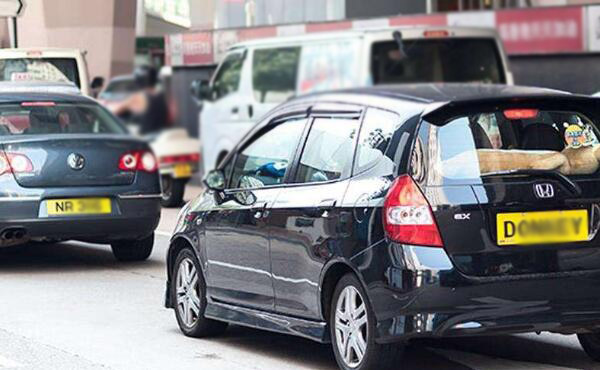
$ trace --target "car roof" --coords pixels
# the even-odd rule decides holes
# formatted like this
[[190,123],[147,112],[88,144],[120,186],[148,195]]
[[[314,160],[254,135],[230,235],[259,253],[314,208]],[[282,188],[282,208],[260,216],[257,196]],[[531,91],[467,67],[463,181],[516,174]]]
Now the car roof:
[[567,92],[545,88],[532,87],[495,84],[471,83],[421,83],[419,84],[409,84],[387,85],[339,90],[331,92],[316,93],[312,95],[343,94],[358,94],[378,96],[382,96],[426,104],[445,102],[453,102],[462,101],[527,97],[574,96]]
[[479,27],[439,26],[421,25],[409,26],[381,27],[354,29],[341,31],[321,32],[289,36],[268,37],[239,42],[232,45],[228,50],[234,50],[239,48],[263,46],[281,44],[308,42],[315,41],[335,39],[363,36],[369,34],[373,34],[385,32],[389,33],[390,40],[392,40],[392,32],[397,30],[400,31],[414,31],[422,35],[422,32],[429,30],[445,30],[451,33],[456,32],[464,32],[494,38],[498,35],[495,29]]
[[0,91],[0,104],[13,103],[32,101],[49,101],[59,103],[97,103],[94,99],[78,94],[74,94],[51,92],[16,92]]

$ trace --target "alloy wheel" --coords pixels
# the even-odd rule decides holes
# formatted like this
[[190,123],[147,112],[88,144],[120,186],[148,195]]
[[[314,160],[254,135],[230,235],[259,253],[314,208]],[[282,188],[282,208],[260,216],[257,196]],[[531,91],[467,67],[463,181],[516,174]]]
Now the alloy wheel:
[[191,328],[199,318],[201,304],[200,300],[198,272],[193,262],[190,258],[184,258],[178,266],[176,282],[176,300],[178,313],[182,321],[186,326]]
[[354,368],[359,366],[363,359],[367,349],[367,313],[365,303],[357,289],[352,286],[347,286],[342,291],[337,302],[335,314],[335,332],[337,349],[345,364],[349,367]]

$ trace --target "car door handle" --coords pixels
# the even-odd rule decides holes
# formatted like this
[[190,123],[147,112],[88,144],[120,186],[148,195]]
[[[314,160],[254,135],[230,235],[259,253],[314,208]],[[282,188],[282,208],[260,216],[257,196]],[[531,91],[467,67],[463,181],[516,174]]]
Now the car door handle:
[[234,115],[240,114],[239,113],[239,107],[233,107],[231,110],[231,114]]
[[329,217],[329,213],[335,206],[337,201],[333,199],[329,199],[325,200],[322,200],[317,206],[317,210],[320,214],[320,217],[325,218]]
[[252,105],[248,105],[248,114],[249,118],[252,118],[254,114],[253,106]]
[[260,219],[267,216],[267,209],[266,211],[267,206],[267,202],[257,202],[251,206],[251,209],[254,213],[254,218],[256,219]]

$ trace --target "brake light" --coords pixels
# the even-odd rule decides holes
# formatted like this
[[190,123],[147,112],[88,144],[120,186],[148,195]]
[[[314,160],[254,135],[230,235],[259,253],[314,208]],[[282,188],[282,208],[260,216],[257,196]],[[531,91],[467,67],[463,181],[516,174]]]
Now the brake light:
[[449,36],[449,32],[445,30],[431,30],[427,31],[424,31],[423,35],[425,36],[423,37],[433,37],[431,38],[438,37],[447,37]]
[[21,106],[26,107],[36,107],[40,106],[44,107],[55,106],[56,104],[55,102],[47,101],[36,101],[32,102],[23,102],[22,101]]
[[504,110],[504,115],[507,119],[512,120],[531,119],[537,117],[539,112],[537,109],[506,109],[508,110]]
[[191,154],[180,155],[170,156],[164,156],[159,158],[159,162],[162,164],[169,164],[186,162],[199,162],[200,158],[200,154],[198,153],[193,153]]
[[6,174],[11,173],[29,173],[33,172],[33,165],[30,159],[26,156],[22,154],[9,152],[7,153],[0,153],[0,176]]
[[443,246],[440,234],[434,218],[432,210],[424,195],[421,192],[411,177],[406,174],[397,178],[393,183],[384,202],[384,226],[387,236],[394,241],[407,244],[441,247]]
[[153,153],[149,151],[132,151],[124,154],[120,157],[118,167],[120,170],[127,171],[134,171],[139,170],[147,172],[153,172],[157,170],[157,163]]

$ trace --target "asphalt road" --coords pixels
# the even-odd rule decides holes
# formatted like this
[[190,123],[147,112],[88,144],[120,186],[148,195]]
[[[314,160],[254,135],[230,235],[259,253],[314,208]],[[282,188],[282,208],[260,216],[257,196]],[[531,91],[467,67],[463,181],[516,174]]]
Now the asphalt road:
[[[164,210],[153,255],[146,263],[124,264],[115,261],[108,246],[92,245],[72,242],[46,246],[32,245],[0,250],[0,369],[274,369],[337,369],[329,347],[302,339],[234,326],[219,338],[204,340],[187,338],[180,334],[172,311],[162,308],[165,274],[164,263],[169,234],[178,210]],[[599,365],[590,361],[580,348],[575,337],[543,334],[419,342],[409,346],[405,360],[407,369],[484,369],[488,370],[521,369],[600,369]],[[199,190],[195,187],[187,195],[188,199]]]

